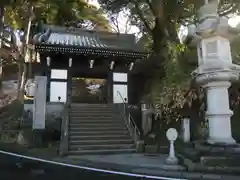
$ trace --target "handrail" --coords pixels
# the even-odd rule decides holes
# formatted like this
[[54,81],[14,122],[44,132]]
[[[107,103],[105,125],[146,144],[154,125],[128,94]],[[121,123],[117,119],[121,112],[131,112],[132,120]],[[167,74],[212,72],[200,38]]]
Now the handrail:
[[[140,137],[140,131],[137,126],[131,114],[129,112],[128,115],[127,119],[125,118],[127,114],[125,113],[127,112],[126,101],[123,97],[119,91],[117,91],[117,93],[120,97],[122,100],[124,105],[123,114],[124,118],[127,122],[127,125],[132,137],[133,137],[133,138],[136,144],[139,139]],[[132,132],[133,131],[135,132]]]
[[122,99],[123,103],[126,103],[123,97],[119,91],[117,91],[117,94],[119,94],[121,99]]

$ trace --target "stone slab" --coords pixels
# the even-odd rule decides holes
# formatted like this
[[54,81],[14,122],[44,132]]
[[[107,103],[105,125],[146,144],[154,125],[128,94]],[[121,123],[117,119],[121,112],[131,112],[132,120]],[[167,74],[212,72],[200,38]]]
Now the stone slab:
[[147,156],[143,154],[115,154],[111,155],[89,155],[81,156],[80,159],[87,159],[92,161],[96,161],[108,163],[112,163],[124,165],[140,167],[156,168],[160,169],[169,170],[167,169],[176,170],[184,170],[184,167],[179,165],[167,165],[166,166],[165,161],[168,155],[148,156]]
[[214,168],[206,169],[201,169],[201,172],[194,171],[196,167],[196,164],[190,161],[193,168],[192,170],[186,169],[182,166],[185,169],[180,169],[173,167],[168,167],[163,163],[164,158],[163,157],[167,157],[167,155],[162,155],[162,159],[158,157],[147,156],[147,157],[142,154],[123,154],[119,155],[86,155],[82,157],[74,158],[68,158],[68,161],[73,161],[76,163],[80,163],[83,161],[89,161],[88,165],[94,165],[95,169],[98,166],[109,169],[110,167],[116,170],[128,172],[153,176],[171,177],[173,178],[193,180],[197,179],[214,180],[220,179],[225,180],[231,180],[240,179],[240,175],[235,175],[220,173],[214,173]]

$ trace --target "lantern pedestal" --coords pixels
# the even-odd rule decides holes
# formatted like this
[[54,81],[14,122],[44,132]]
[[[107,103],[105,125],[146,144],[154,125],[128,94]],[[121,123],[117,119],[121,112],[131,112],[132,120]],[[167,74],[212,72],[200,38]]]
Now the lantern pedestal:
[[229,98],[228,89],[231,85],[230,81],[238,78],[238,73],[231,71],[223,71],[201,73],[196,76],[196,82],[206,90],[207,98],[207,104],[206,119],[208,120],[209,132],[209,136],[207,142],[210,144],[236,144],[236,141],[232,138],[231,123],[231,117],[233,113],[230,109],[229,104]]

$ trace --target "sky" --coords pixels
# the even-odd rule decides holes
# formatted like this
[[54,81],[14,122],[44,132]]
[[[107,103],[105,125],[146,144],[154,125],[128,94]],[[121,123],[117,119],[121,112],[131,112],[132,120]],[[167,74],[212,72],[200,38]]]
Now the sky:
[[[119,16],[118,20],[119,26],[119,30],[120,28],[121,33],[125,33],[125,32],[126,28],[125,29],[128,19],[125,15],[124,13],[120,13]],[[128,22],[128,26],[130,26],[130,29],[129,27],[127,31],[126,33],[133,34],[138,34],[139,32],[139,30],[137,26],[131,26],[130,25]],[[88,0],[88,3],[93,5],[97,7],[98,8],[100,8],[100,6],[97,0]]]
[[236,27],[240,22],[240,16],[236,16],[234,17],[229,19],[229,23],[232,27]]

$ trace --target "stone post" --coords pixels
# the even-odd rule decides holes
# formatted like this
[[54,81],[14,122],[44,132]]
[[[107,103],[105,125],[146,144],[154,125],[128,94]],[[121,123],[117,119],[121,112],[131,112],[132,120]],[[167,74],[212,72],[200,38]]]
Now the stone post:
[[208,119],[209,127],[209,136],[207,142],[210,144],[234,144],[237,142],[232,138],[231,121],[230,119],[233,114],[229,107],[229,98],[228,89],[231,85],[231,81],[239,79],[239,66],[232,63],[230,43],[230,39],[233,39],[239,32],[231,30],[227,19],[219,16],[217,12],[218,0],[212,0],[211,3],[207,3],[200,8],[198,12],[199,21],[197,26],[190,25],[189,30],[190,34],[187,36],[192,38],[191,42],[197,46],[198,52],[198,67],[192,74],[198,85],[205,89],[207,96],[207,107],[206,118]]
[[189,143],[190,141],[190,119],[188,118],[184,118],[182,121],[182,137],[181,137],[183,142],[185,143]]
[[33,113],[33,118],[32,129],[38,130],[42,130],[45,129],[46,110],[46,95],[47,77],[45,76],[36,76],[35,79],[35,91],[34,96]]

